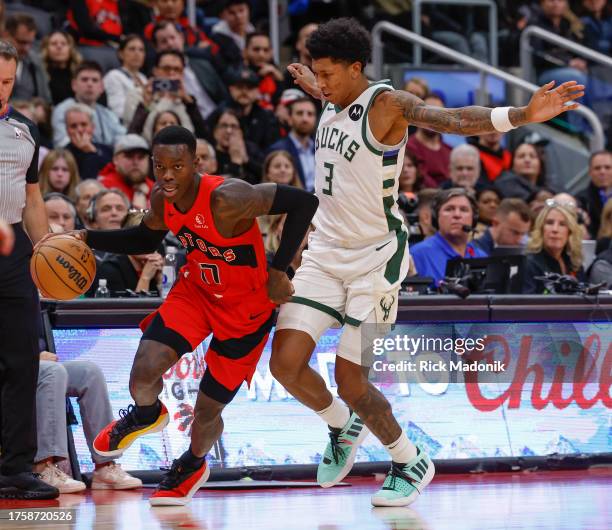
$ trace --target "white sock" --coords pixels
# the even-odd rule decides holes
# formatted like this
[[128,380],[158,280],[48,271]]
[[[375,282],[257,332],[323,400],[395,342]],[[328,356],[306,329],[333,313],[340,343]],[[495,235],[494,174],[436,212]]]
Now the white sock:
[[341,428],[345,426],[350,417],[349,409],[343,402],[336,398],[333,398],[331,404],[325,409],[316,412],[330,427],[337,428]]
[[393,462],[405,464],[417,457],[417,448],[407,437],[404,431],[396,441],[390,444],[385,446],[390,455]]

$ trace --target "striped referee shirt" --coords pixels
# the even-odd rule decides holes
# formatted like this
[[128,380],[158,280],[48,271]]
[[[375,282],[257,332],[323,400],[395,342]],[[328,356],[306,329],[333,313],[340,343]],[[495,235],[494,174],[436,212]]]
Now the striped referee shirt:
[[38,183],[38,158],[40,138],[36,125],[10,106],[8,112],[0,117],[0,217],[10,224],[14,224],[22,221],[22,213],[25,206],[26,194],[26,183]]

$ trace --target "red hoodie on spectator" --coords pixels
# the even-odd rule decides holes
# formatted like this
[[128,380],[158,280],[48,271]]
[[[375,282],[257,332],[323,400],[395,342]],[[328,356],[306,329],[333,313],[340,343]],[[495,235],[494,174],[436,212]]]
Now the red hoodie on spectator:
[[[216,54],[218,52],[219,46],[213,41],[201,30],[190,25],[188,17],[182,15],[176,22],[180,27],[185,38],[185,47],[192,47],[196,46],[201,42],[209,44],[212,54]],[[165,20],[167,20],[158,15],[145,27],[144,32],[145,38],[152,42],[153,34],[153,30],[156,24]]]
[[[122,22],[120,17],[118,0],[82,0],[78,6],[69,9],[66,16],[71,28],[79,35],[78,39],[78,43],[82,45],[99,46],[103,45],[108,40],[113,40],[118,41],[123,32]],[[83,24],[87,23],[92,25],[89,27],[82,27],[76,22],[79,15],[82,17]],[[80,8],[79,14],[75,15],[74,10]]]
[[[134,189],[117,171],[113,161],[104,166],[99,174],[98,179],[107,189],[116,188],[124,192],[131,202],[133,201]],[[148,177],[144,181],[149,187],[149,191],[147,195],[147,200],[150,200],[151,191],[154,185],[154,181]]]

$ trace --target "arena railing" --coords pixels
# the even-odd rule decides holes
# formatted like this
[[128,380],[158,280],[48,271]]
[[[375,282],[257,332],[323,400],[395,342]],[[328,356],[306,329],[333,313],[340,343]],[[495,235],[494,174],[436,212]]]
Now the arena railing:
[[[488,7],[489,13],[489,52],[490,62],[493,66],[497,66],[498,62],[498,16],[497,5],[494,0],[413,0],[412,19],[412,29],[416,34],[421,35],[422,31],[421,14],[422,16],[422,4],[437,4],[467,6],[481,6]],[[421,47],[417,42],[413,47],[413,62],[415,66],[420,66],[422,61],[422,52]]]
[[522,77],[526,80],[534,79],[535,75],[533,64],[533,51],[530,45],[531,38],[535,36],[556,45],[564,48],[576,54],[603,65],[612,68],[612,58],[596,51],[537,26],[531,25],[525,28],[522,33],[520,39],[520,64]]
[[[479,71],[481,75],[481,81],[480,85],[482,94],[486,92],[486,76],[490,75],[501,79],[509,84],[522,89],[527,92],[532,93],[539,89],[537,85],[490,65],[467,56],[416,33],[389,22],[384,21],[376,24],[372,30],[373,48],[373,64],[375,76],[378,80],[383,77],[383,50],[382,33],[388,33],[398,38],[418,45],[446,58]],[[592,132],[589,141],[589,146],[592,151],[602,150],[605,145],[605,137],[602,125],[596,114],[590,109],[582,104],[574,112],[583,116],[592,128]]]

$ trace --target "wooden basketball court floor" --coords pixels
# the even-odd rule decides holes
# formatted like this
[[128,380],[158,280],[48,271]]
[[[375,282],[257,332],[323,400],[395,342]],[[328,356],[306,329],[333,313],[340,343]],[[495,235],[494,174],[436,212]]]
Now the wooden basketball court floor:
[[[129,492],[105,491],[89,491],[84,494],[62,495],[58,501],[46,502],[0,501],[0,528],[74,529],[137,530],[143,529],[262,530],[424,530],[505,529],[608,530],[612,528],[612,467],[587,470],[469,475],[437,475],[422,497],[409,508],[372,508],[369,495],[381,485],[374,479],[349,479],[350,487],[338,487],[326,490],[315,487],[291,489],[283,488],[247,490],[200,490],[187,507],[150,507],[147,500],[153,490],[145,488]],[[11,520],[8,513],[26,510],[32,512],[42,510],[69,510],[72,515],[71,525]]]

